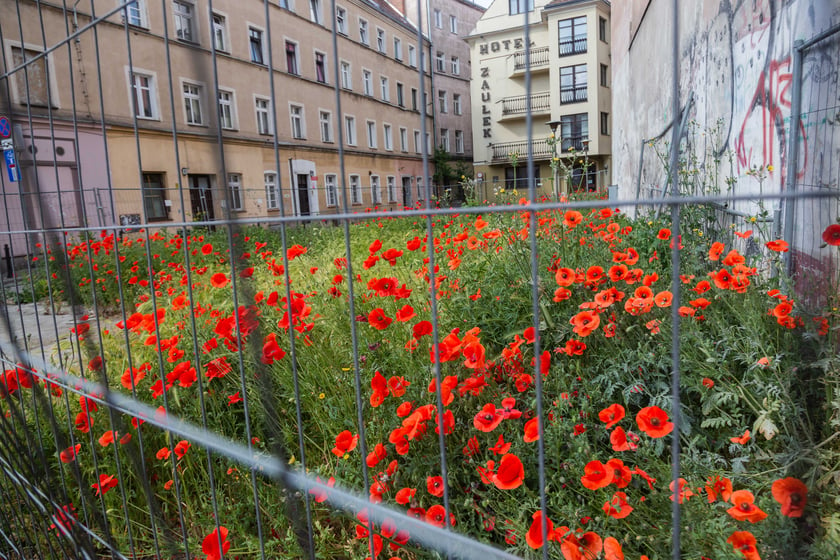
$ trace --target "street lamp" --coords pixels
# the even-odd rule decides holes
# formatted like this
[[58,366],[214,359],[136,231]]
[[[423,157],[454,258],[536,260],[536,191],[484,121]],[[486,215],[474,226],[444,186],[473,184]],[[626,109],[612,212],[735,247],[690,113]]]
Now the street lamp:
[[552,157],[551,166],[553,177],[552,176],[553,189],[553,193],[555,200],[559,199],[558,182],[559,178],[558,175],[557,152],[556,148],[557,142],[557,137],[556,132],[561,121],[556,120],[545,123],[550,127],[552,134]]

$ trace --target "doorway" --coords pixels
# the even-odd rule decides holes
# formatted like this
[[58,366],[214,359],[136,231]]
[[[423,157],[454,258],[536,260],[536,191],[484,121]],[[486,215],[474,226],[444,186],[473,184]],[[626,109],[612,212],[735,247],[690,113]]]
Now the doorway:
[[193,221],[210,221],[215,220],[214,204],[213,204],[210,175],[188,175],[188,181],[190,196],[191,210]]
[[412,178],[409,176],[403,176],[402,179],[403,205],[404,207],[408,207],[412,206]]
[[309,188],[309,183],[310,179],[308,174],[296,174],[296,183],[297,205],[300,216],[310,216]]

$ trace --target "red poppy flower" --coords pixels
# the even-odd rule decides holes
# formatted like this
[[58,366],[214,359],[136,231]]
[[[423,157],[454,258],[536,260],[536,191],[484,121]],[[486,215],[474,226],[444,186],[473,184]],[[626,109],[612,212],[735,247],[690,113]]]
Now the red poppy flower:
[[760,521],[767,517],[767,513],[763,511],[754,504],[754,496],[749,490],[740,490],[732,493],[730,499],[734,506],[726,511],[734,518],[739,521],[749,521],[753,523]]
[[723,243],[719,242],[714,242],[711,246],[709,252],[709,260],[714,261],[718,261],[722,254],[725,247]]
[[622,460],[613,458],[606,463],[605,468],[612,473],[612,478],[611,483],[615,483],[618,488],[624,488],[630,484],[632,477],[632,472],[629,467],[625,466]]
[[621,545],[615,538],[610,536],[603,540],[604,556],[604,560],[624,560],[625,557]]
[[654,302],[657,307],[667,307],[671,305],[673,298],[673,294],[669,291],[665,290],[658,293],[654,296]]
[[[446,522],[446,511],[444,507],[440,505],[433,505],[426,511],[425,520],[429,523],[438,527],[443,527]],[[450,514],[449,522],[450,526],[455,526],[455,521],[454,514]]]
[[574,210],[570,210],[565,212],[563,222],[566,227],[573,228],[582,222],[583,218],[582,214],[579,212]]
[[415,251],[420,248],[422,244],[422,240],[419,237],[415,236],[414,238],[408,241],[406,245],[408,250],[413,251]]
[[[228,530],[225,526],[220,526],[204,537],[202,544],[202,552],[207,555],[206,560],[220,560],[222,556],[227,554],[230,547],[231,543],[227,541],[228,534]],[[220,548],[221,541],[221,550]]]
[[437,476],[431,477],[427,477],[427,489],[430,494],[436,497],[442,497],[444,490],[443,480],[441,476]]
[[575,280],[576,276],[575,271],[569,268],[560,268],[556,271],[555,276],[556,283],[561,287],[565,287],[573,284]]
[[227,356],[221,356],[210,361],[205,367],[206,376],[210,379],[217,378],[222,378],[232,371],[232,367],[227,360]]
[[81,449],[81,444],[76,444],[75,446],[71,446],[60,452],[59,457],[62,463],[69,463],[75,460],[78,454]]
[[518,456],[509,452],[501,458],[496,473],[491,476],[491,480],[497,488],[504,490],[514,489],[522,485],[524,478],[524,467]]
[[[537,510],[532,516],[532,523],[526,535],[526,541],[529,546],[534,549],[539,549],[544,545],[545,539],[543,538],[542,523],[543,516],[541,510]],[[546,535],[550,541],[554,532],[553,523],[550,519],[546,518]]]
[[111,444],[115,441],[115,432],[111,430],[108,430],[99,438],[98,442],[102,447],[106,447]]
[[99,477],[99,483],[94,484],[91,486],[95,491],[95,495],[104,494],[108,491],[118,485],[118,479],[114,475],[100,474]]
[[[322,489],[318,488],[313,488],[308,491],[314,496],[313,500],[317,503],[322,503],[326,500],[328,496],[326,491]],[[330,477],[326,484],[326,485],[330,487],[334,487],[336,481],[334,477]],[[324,484],[320,477],[316,477],[316,482]]]
[[229,282],[228,276],[223,273],[219,272],[212,275],[211,278],[211,285],[216,288],[222,288],[226,286]]
[[745,559],[746,560],[761,560],[756,547],[756,540],[750,531],[735,531],[727,540],[728,543],[732,544],[735,550],[742,553]]
[[584,310],[572,317],[569,322],[574,326],[573,330],[579,337],[586,337],[599,327],[600,321],[599,315],[595,312],[590,310]]
[[524,442],[528,443],[539,440],[538,419],[534,418],[526,422],[524,429]]
[[388,262],[391,267],[396,266],[396,259],[403,255],[403,251],[394,248],[390,248],[382,253],[382,258]]
[[801,517],[807,502],[807,486],[800,480],[792,477],[788,477],[783,479],[779,479],[774,482],[771,488],[773,498],[782,505],[781,512],[782,514],[789,517]]
[[208,243],[204,245],[203,246],[201,250],[201,251],[203,255],[209,255],[213,252],[214,248],[213,248],[212,244]]
[[627,495],[623,492],[615,492],[611,500],[605,503],[602,508],[608,516],[618,519],[622,519],[628,516],[634,509],[627,501]]
[[836,246],[840,246],[840,224],[831,224],[826,228],[822,234],[822,238],[825,243],[829,245]]
[[476,429],[483,432],[491,432],[500,424],[504,417],[501,409],[497,409],[493,403],[487,403],[474,417],[473,423]]
[[383,330],[387,328],[393,321],[391,318],[384,314],[384,310],[380,308],[376,308],[370,312],[367,318],[370,325],[374,328],[378,330]]
[[751,438],[750,434],[750,430],[747,429],[742,436],[731,437],[730,440],[733,443],[740,444],[742,445],[747,443]]
[[77,414],[75,421],[75,428],[79,431],[83,433],[88,433],[93,422],[93,417],[83,411]]
[[659,407],[653,406],[641,409],[637,414],[636,419],[639,429],[652,438],[660,438],[670,433],[673,429],[673,423],[669,421],[667,413]]
[[596,490],[607,486],[613,481],[613,473],[603,464],[600,461],[595,460],[588,462],[584,469],[585,475],[580,479],[583,486],[591,490]]
[[625,417],[625,409],[622,405],[615,403],[604,409],[599,412],[599,418],[601,421],[606,423],[606,429],[610,429],[621,420]]
[[179,459],[183,458],[191,446],[190,442],[186,440],[181,440],[175,445],[174,450],[175,455]]
[[411,305],[406,304],[400,309],[396,313],[395,317],[398,322],[406,322],[417,316],[416,313]]
[[772,251],[779,252],[788,252],[789,246],[787,242],[783,240],[774,240],[766,243],[767,248]]
[[675,490],[676,486],[675,481],[671,481],[668,488],[672,491],[669,497],[673,502],[675,493],[680,504],[689,499],[695,494],[688,485],[687,481],[683,477],[678,479],[679,490]]
[[657,234],[657,238],[661,240],[667,240],[670,238],[671,234],[671,230],[666,228],[661,228]]
[[359,435],[353,435],[349,430],[345,430],[336,436],[335,447],[331,450],[334,455],[341,457],[353,450],[358,445]]
[[412,330],[414,338],[419,340],[422,336],[431,335],[433,331],[433,326],[431,322],[424,320],[414,325]]
[[291,261],[307,252],[307,248],[297,244],[287,249],[287,260]]
[[725,266],[733,266],[737,264],[741,264],[745,263],[745,257],[741,255],[738,251],[733,249],[724,257],[722,261]]
[[610,441],[614,451],[629,451],[634,450],[637,446],[628,440],[625,430],[621,426],[617,426],[610,434]]
[[750,237],[752,235],[753,231],[754,230],[748,230],[744,232],[734,232],[735,235],[742,239],[746,239]]
[[721,478],[717,474],[716,476],[708,478],[705,487],[708,502],[713,503],[719,495],[723,501],[729,501],[732,491],[732,483],[730,479],[726,478]]

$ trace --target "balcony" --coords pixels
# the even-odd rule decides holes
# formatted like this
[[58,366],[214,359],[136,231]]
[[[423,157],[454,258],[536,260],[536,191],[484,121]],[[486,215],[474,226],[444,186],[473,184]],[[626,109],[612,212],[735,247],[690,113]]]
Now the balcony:
[[[531,72],[549,69],[550,56],[549,47],[538,47],[529,50],[530,62]],[[513,73],[524,73],[526,68],[526,51],[522,50],[514,53],[514,64]]]
[[584,86],[570,87],[561,89],[560,98],[561,104],[566,104],[587,101],[588,97],[587,92],[587,85],[582,85]]
[[[511,154],[517,153],[519,161],[524,161],[527,156],[528,145],[528,141],[518,141],[492,144],[492,163],[511,162]],[[531,144],[534,160],[549,160],[552,156],[552,151],[546,139],[534,139]]]
[[559,41],[559,56],[566,56],[578,54],[582,54],[587,52],[587,43],[586,36],[582,38],[564,40]]
[[[507,97],[502,99],[502,118],[519,117],[523,117],[526,115],[527,101],[527,95]],[[546,91],[532,94],[530,97],[531,109],[532,113],[543,113],[550,112],[550,92]]]
[[560,146],[559,147],[562,153],[573,151],[579,152],[588,150],[590,141],[588,136],[570,136],[561,138]]

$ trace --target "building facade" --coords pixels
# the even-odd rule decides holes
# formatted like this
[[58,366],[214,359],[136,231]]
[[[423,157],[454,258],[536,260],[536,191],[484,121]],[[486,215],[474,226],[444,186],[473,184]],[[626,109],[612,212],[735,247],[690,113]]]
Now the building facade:
[[[200,0],[136,1],[122,11],[111,0],[82,3],[74,13],[54,4],[22,2],[0,14],[7,70],[12,71],[2,109],[15,126],[22,175],[20,183],[3,182],[10,210],[17,205],[33,210],[31,216],[3,218],[10,232],[28,226],[63,227],[246,218],[250,220],[282,215],[327,216],[340,212],[345,188],[350,211],[411,206],[425,198],[421,151],[432,148],[433,117],[426,117],[427,138],[422,138],[421,103],[431,90],[431,77],[418,75],[419,51],[416,28],[386,1],[344,0],[335,6],[338,60],[334,59],[331,4],[325,0],[266,2],[223,0]],[[344,173],[340,169],[338,140],[342,140]],[[78,30],[78,36],[66,42],[65,37]],[[340,112],[335,97],[338,82]]]
[[[529,144],[533,157],[537,190],[541,195],[558,196],[570,190],[599,191],[611,182],[610,101],[610,3],[604,0],[558,0],[551,2],[524,0],[495,0],[487,10],[468,38],[471,46],[473,63],[472,97],[473,105],[474,163],[481,193],[487,199],[498,193],[527,188],[527,157]],[[532,117],[532,138],[528,137],[526,117],[529,106]],[[526,68],[530,65],[530,100],[526,96]],[[527,16],[530,44],[526,45],[524,24]]]

